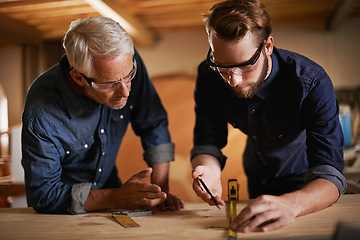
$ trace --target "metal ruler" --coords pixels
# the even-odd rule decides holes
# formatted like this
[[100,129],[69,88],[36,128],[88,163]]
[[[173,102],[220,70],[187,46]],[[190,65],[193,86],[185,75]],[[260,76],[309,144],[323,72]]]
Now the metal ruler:
[[230,225],[233,220],[235,219],[236,215],[236,206],[238,198],[238,193],[239,187],[236,179],[229,179],[228,182],[228,190],[229,210],[229,235],[228,239],[237,239],[237,232],[230,229]]
[[133,220],[132,217],[149,216],[153,215],[152,214],[151,210],[143,209],[139,209],[141,210],[128,210],[113,212],[112,215],[124,228],[139,227],[140,225]]

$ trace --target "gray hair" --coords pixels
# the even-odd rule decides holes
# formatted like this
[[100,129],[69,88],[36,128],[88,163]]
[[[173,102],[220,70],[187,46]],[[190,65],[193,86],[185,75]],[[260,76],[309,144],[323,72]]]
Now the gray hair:
[[103,17],[93,17],[95,18],[80,19],[72,21],[66,34],[63,40],[63,46],[67,55],[67,57],[71,67],[89,77],[94,77],[92,62],[94,57],[114,57],[129,53],[134,54],[133,41],[127,32],[121,27],[119,23],[109,18]]

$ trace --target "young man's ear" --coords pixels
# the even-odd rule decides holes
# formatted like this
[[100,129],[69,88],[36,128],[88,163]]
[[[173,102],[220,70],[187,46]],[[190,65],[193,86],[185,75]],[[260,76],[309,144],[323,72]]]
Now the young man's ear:
[[271,36],[270,35],[267,39],[265,47],[266,54],[269,56],[272,54],[273,50],[274,42],[274,38]]
[[70,73],[71,77],[79,86],[83,87],[85,85],[85,81],[82,76],[82,75],[75,71],[76,70],[71,70]]

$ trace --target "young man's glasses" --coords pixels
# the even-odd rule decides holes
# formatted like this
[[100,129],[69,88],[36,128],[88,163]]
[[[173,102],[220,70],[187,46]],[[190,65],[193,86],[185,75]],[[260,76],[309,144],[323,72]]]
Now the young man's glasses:
[[207,56],[207,62],[209,65],[213,70],[218,72],[225,80],[229,80],[231,77],[231,73],[242,75],[243,73],[247,73],[253,71],[255,68],[255,64],[258,60],[260,56],[262,49],[264,45],[265,41],[263,41],[259,46],[255,53],[249,60],[245,62],[240,64],[232,65],[225,66],[217,64],[214,60],[214,56],[212,51],[210,47]]
[[106,83],[101,84],[99,83],[94,82],[92,79],[81,73],[79,73],[89,84],[91,86],[96,90],[100,92],[106,93],[113,92],[117,90],[121,84],[127,84],[131,82],[135,76],[137,71],[137,64],[135,58],[133,61],[133,67],[129,74],[125,76],[122,80],[117,81],[113,81]]

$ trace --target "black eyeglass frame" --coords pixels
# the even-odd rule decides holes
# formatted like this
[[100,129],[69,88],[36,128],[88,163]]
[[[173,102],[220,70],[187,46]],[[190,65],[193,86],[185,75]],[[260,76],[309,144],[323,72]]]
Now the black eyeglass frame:
[[245,62],[240,64],[230,65],[226,66],[220,65],[213,61],[213,60],[211,57],[212,50],[210,46],[207,56],[207,60],[206,60],[210,67],[214,70],[216,70],[216,68],[229,68],[242,67],[255,64],[259,58],[263,47],[265,43],[265,41],[263,41],[259,46],[257,50],[254,54],[249,60]]
[[95,82],[92,80],[93,79],[88,77],[82,73],[79,72],[80,75],[88,82],[90,86],[92,86],[92,82]]

